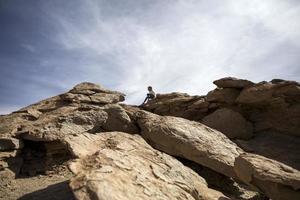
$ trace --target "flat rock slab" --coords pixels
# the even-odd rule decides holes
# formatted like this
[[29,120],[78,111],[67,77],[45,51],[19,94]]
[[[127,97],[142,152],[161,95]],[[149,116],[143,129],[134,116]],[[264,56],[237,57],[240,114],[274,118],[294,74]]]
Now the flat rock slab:
[[226,78],[222,78],[214,81],[213,83],[219,87],[222,88],[244,88],[246,87],[254,84],[253,82],[243,79],[239,79],[232,77],[224,77]]
[[193,171],[169,155],[160,152],[154,149],[143,140],[141,136],[118,132],[106,132],[100,134],[99,151],[92,155],[78,160],[70,164],[70,169],[75,173],[75,177],[71,179],[70,185],[77,199],[95,200],[99,199],[104,200],[130,200],[135,199],[139,200],[150,199],[157,199],[166,200],[173,199],[184,200],[188,199],[193,200],[199,199],[208,200],[230,199],[217,191],[208,188],[205,180]]
[[138,124],[141,129],[141,135],[155,148],[172,155],[182,157],[212,169],[229,177],[236,177],[233,168],[235,158],[243,151],[234,143],[223,134],[200,123],[191,121],[181,118],[166,116],[161,116],[147,112],[141,111],[139,114]]

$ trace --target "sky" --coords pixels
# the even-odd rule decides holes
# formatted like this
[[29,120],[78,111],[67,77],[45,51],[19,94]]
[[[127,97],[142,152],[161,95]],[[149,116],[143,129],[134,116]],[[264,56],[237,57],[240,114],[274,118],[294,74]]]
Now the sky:
[[80,82],[88,81],[99,84],[108,89],[120,91],[126,94],[126,103],[139,104],[143,101],[147,86],[151,85],[156,93],[183,92],[193,95],[204,95],[215,87],[212,82],[222,77],[231,76],[251,80],[255,82],[277,78],[300,81],[300,0],[148,0],[24,0],[0,0],[0,114],[5,114],[41,100],[67,91]]

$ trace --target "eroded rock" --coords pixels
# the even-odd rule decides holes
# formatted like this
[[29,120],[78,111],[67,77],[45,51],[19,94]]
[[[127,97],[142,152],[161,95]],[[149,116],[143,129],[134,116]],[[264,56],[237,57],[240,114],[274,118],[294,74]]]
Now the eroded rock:
[[219,87],[220,88],[238,88],[240,89],[253,85],[254,83],[250,81],[243,79],[239,79],[232,77],[226,77],[214,81],[213,83]]
[[99,151],[92,155],[73,162],[70,166],[71,170],[77,175],[71,179],[70,185],[77,199],[107,199],[111,200],[116,199],[167,199],[189,199],[193,200],[200,199],[209,200],[229,199],[221,193],[217,191],[208,188],[204,179],[172,157],[168,155],[155,150],[144,141],[140,136],[117,132],[100,133]]
[[264,193],[269,197],[274,200],[296,200],[300,199],[300,173],[299,171],[281,163],[258,155],[250,154],[241,154],[236,160],[234,166],[235,171],[238,177],[246,183],[250,185],[254,186]]
[[229,140],[225,135],[218,131],[212,129],[200,123],[191,121],[181,118],[166,116],[161,116],[147,112],[141,110],[138,122],[141,129],[141,135],[155,148],[172,155],[182,157],[210,168],[229,177],[235,177],[233,166],[236,156],[237,158],[242,150],[238,148],[236,144]]
[[253,131],[252,124],[249,122],[239,113],[227,108],[222,108],[217,110],[211,114],[207,116],[202,119],[202,123],[221,132],[231,139],[250,139],[253,135]]

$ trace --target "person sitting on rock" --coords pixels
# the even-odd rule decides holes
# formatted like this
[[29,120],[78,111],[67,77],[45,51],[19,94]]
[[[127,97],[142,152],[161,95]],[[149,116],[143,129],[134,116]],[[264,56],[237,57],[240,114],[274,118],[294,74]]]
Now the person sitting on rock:
[[155,93],[150,85],[149,87],[148,85],[148,92],[146,97],[143,103],[144,104],[148,102],[149,100],[153,100],[155,97]]

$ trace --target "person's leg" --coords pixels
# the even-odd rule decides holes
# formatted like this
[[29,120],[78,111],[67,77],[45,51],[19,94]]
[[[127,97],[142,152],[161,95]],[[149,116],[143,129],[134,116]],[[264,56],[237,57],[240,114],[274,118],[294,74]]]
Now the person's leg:
[[144,101],[143,104],[145,104],[148,100],[148,96],[147,96]]

